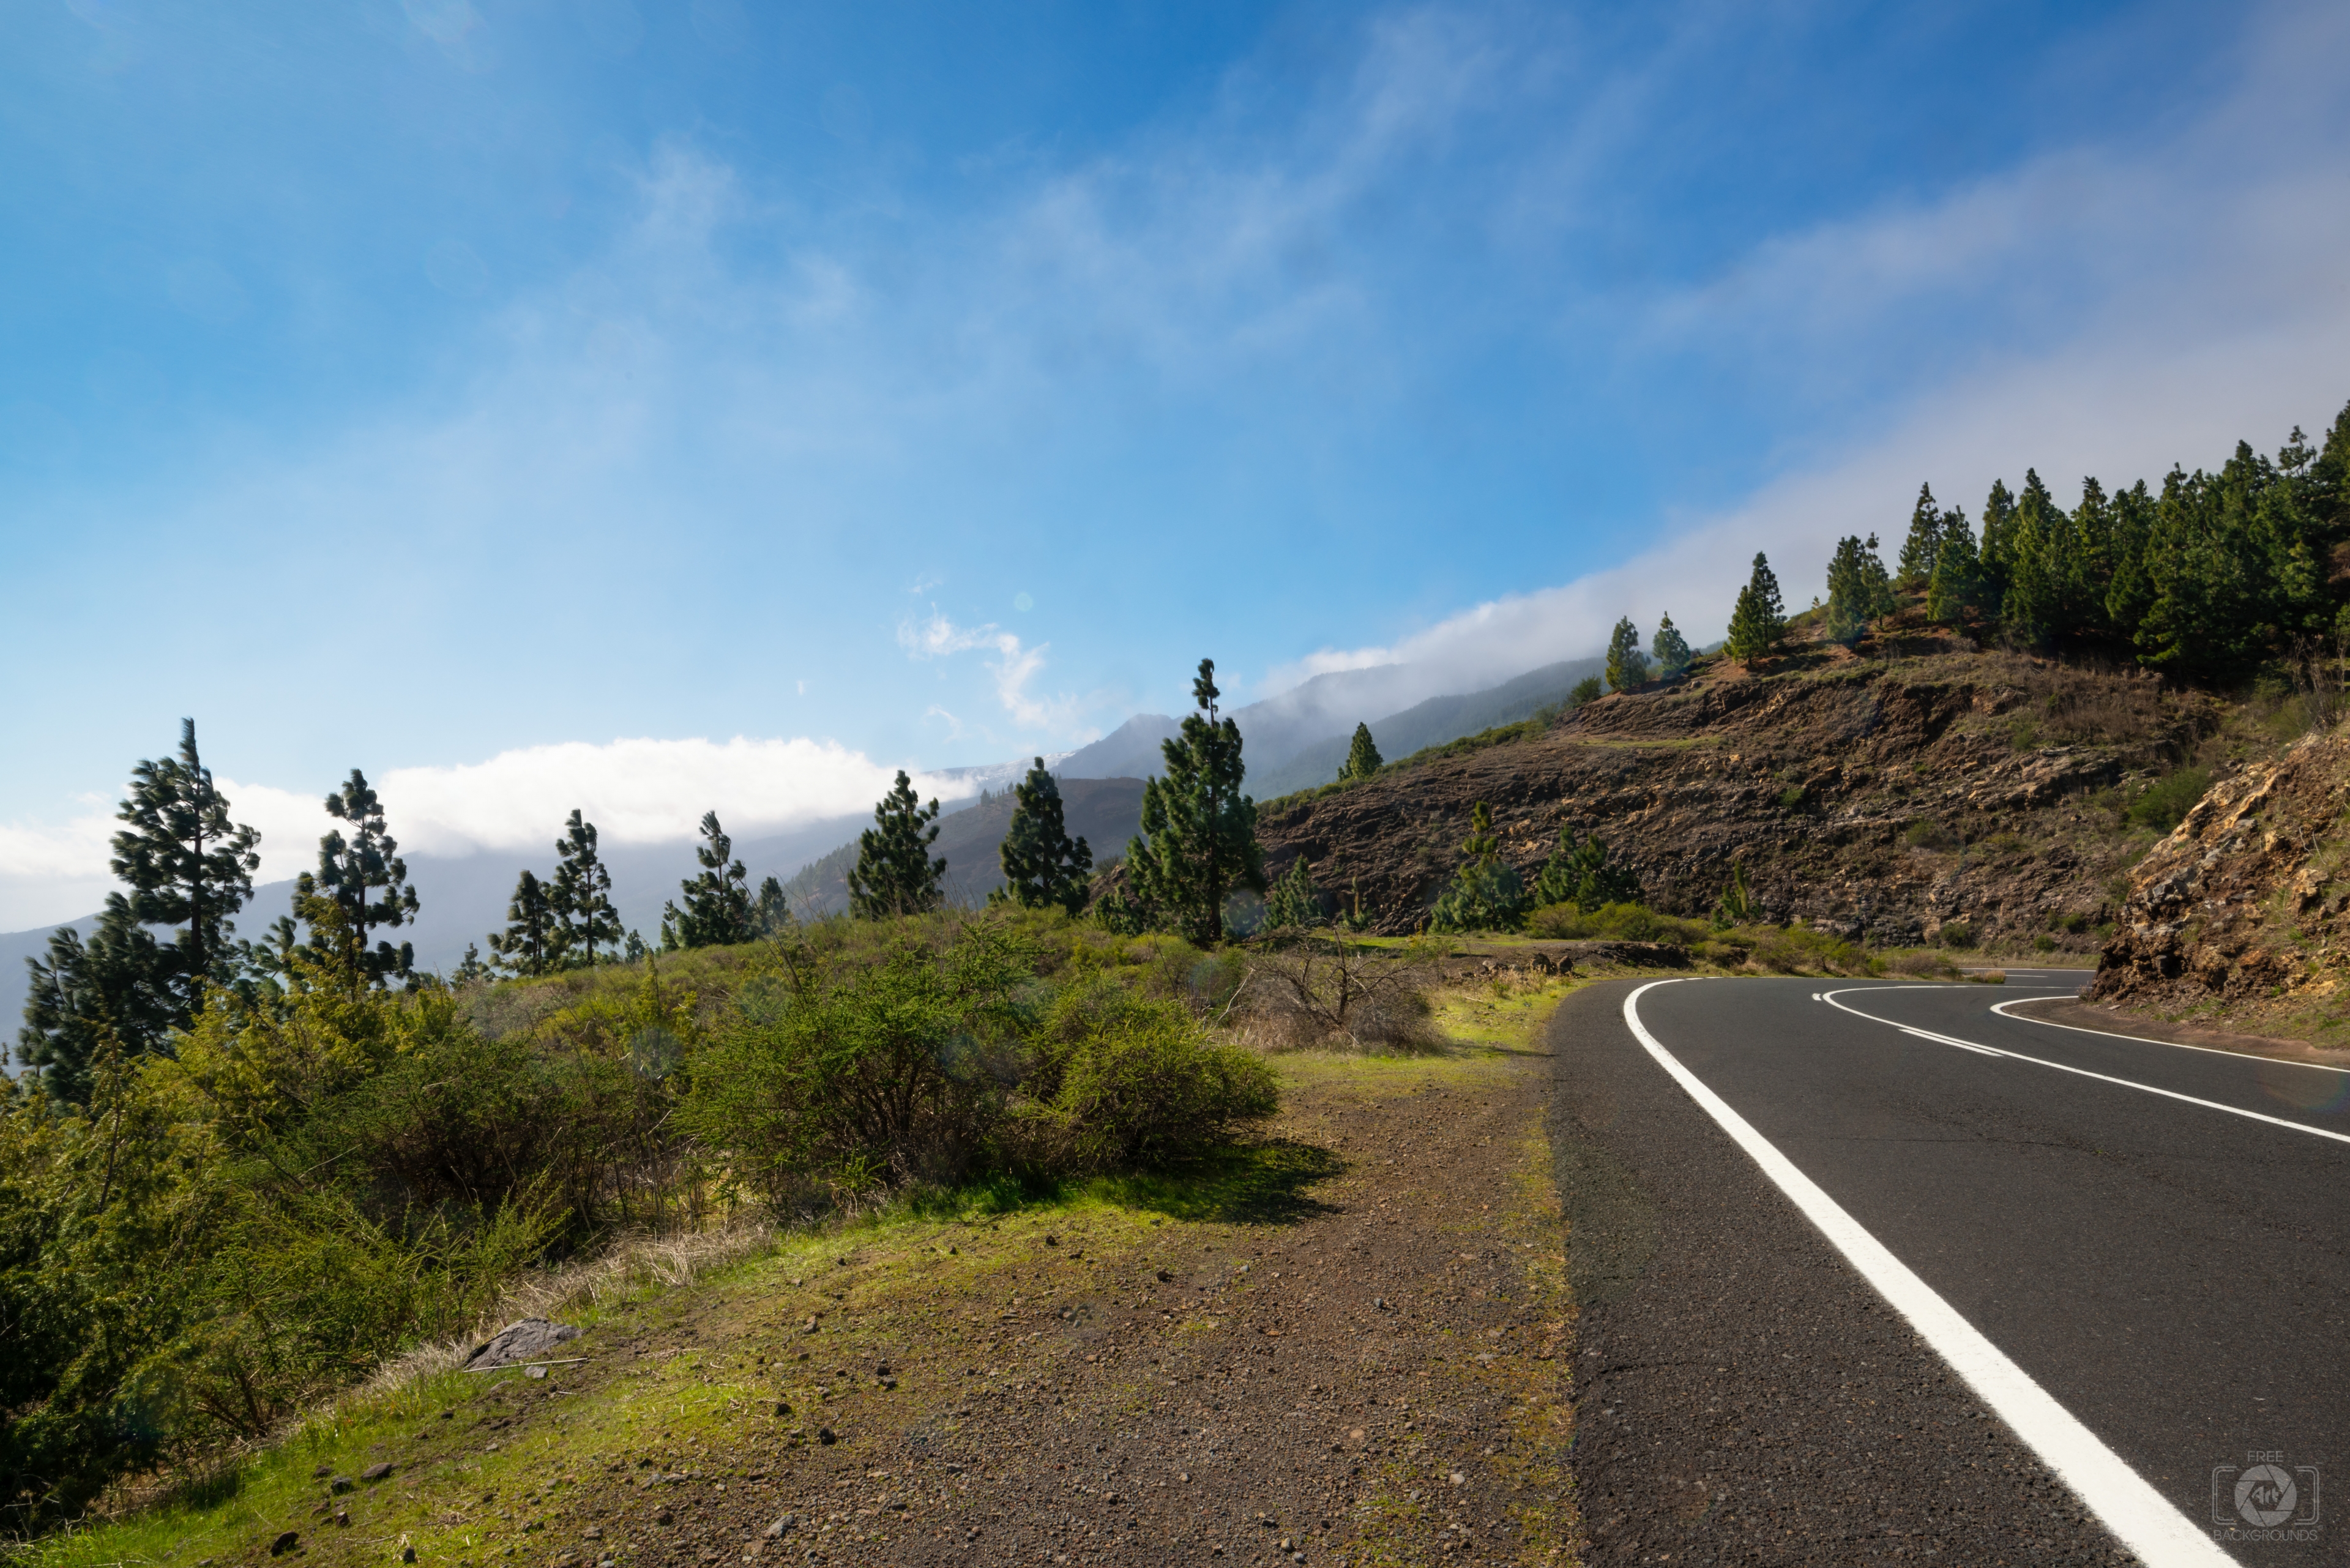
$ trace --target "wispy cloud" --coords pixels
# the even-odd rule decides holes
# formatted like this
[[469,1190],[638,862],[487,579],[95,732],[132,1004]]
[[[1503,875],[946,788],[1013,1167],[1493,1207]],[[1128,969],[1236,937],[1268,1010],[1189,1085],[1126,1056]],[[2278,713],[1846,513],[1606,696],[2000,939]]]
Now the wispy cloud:
[[1030,693],[1029,685],[1043,671],[1049,644],[1025,645],[1020,637],[992,623],[968,628],[957,626],[934,607],[926,620],[901,622],[898,640],[913,659],[932,659],[974,650],[993,651],[994,658],[983,660],[1003,707],[1017,723],[1032,731],[1059,732],[1068,728],[1084,705],[1078,698],[1064,695],[1043,699]]

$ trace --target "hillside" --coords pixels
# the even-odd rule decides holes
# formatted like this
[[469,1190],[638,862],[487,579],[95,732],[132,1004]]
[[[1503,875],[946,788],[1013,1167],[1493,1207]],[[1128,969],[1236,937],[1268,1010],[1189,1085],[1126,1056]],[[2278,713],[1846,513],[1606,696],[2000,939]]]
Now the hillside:
[[1759,671],[1717,657],[1700,660],[1684,682],[1609,696],[1558,717],[1539,731],[1388,769],[1370,781],[1267,803],[1259,821],[1272,874],[1305,853],[1325,894],[1355,889],[1382,933],[1416,930],[1457,866],[1471,803],[1491,803],[1508,861],[1530,877],[1551,853],[1562,827],[1599,837],[1638,873],[1648,902],[1678,914],[1708,912],[1742,862],[1752,892],[1773,921],[1798,920],[1882,943],[1965,942],[2092,954],[2118,916],[2126,870],[2159,835],[2147,792],[2247,713],[2153,678],[1991,651],[1923,626],[1913,609],[1881,658],[1813,640]]

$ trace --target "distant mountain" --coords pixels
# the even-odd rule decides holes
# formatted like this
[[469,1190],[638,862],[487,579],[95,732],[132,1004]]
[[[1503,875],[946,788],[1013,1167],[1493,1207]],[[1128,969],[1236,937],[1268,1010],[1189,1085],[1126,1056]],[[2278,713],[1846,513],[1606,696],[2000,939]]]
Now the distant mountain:
[[[968,907],[983,903],[988,893],[1004,884],[998,856],[1016,800],[1008,791],[941,817],[940,836],[931,853],[947,860],[946,893],[950,903]],[[1060,778],[1066,829],[1072,837],[1086,837],[1097,864],[1123,850],[1128,840],[1139,831],[1142,781],[1133,777],[1099,779]],[[847,875],[856,863],[859,847],[853,838],[805,867],[785,886],[795,910],[804,915],[837,913],[847,909]]]
[[[1384,717],[1365,716],[1383,759],[1395,762],[1419,750],[1529,717],[1544,706],[1564,701],[1576,682],[1604,671],[1605,659],[1596,658],[1554,663],[1482,691],[1435,697]],[[1260,764],[1253,758],[1248,778],[1249,792],[1262,801],[1334,781],[1350,751],[1353,720],[1344,729],[1278,760]]]
[[1050,769],[1057,777],[1091,779],[1128,777],[1139,778],[1157,775],[1162,764],[1161,742],[1178,734],[1178,721],[1163,714],[1139,714],[1131,718],[1108,735],[1065,756]]

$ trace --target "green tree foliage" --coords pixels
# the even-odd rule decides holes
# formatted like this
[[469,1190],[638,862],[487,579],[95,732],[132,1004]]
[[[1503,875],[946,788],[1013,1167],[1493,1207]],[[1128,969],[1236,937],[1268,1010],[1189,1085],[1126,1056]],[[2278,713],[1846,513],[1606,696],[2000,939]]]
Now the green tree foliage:
[[1732,862],[1731,879],[1712,911],[1712,924],[1718,929],[1727,929],[1753,923],[1764,918],[1765,911],[1749,888],[1742,862]]
[[1731,618],[1726,650],[1731,658],[1745,662],[1765,657],[1778,647],[1785,633],[1785,613],[1777,580],[1763,553],[1756,553],[1749,584],[1741,589]]
[[1584,910],[1595,910],[1606,905],[1638,903],[1642,892],[1637,875],[1630,867],[1612,859],[1604,842],[1596,836],[1579,842],[1572,826],[1562,826],[1558,845],[1539,873],[1534,888],[1534,902],[1538,905],[1572,904]]
[[1367,723],[1359,722],[1352,738],[1348,756],[1338,774],[1338,781],[1342,783],[1369,779],[1380,770],[1384,763]]
[[1064,805],[1056,782],[1038,756],[1023,781],[1014,787],[1015,805],[998,856],[1007,884],[997,896],[1026,908],[1061,907],[1074,917],[1085,908],[1093,865],[1091,849],[1083,836],[1071,840],[1066,831]]
[[1609,688],[1620,691],[1645,683],[1648,677],[1647,655],[1642,651],[1637,628],[1628,617],[1620,618],[1613,629],[1607,654],[1606,673]]
[[[316,963],[356,984],[381,988],[392,978],[409,980],[413,974],[413,944],[380,940],[371,950],[366,946],[369,932],[380,927],[396,929],[414,918],[420,907],[394,839],[388,833],[379,797],[356,767],[342,789],[325,797],[325,811],[348,825],[352,836],[346,841],[341,830],[332,830],[320,840],[317,871],[298,877],[294,900],[297,918],[313,898],[326,898],[340,911],[341,919],[329,931],[310,921],[309,950]],[[342,943],[342,950],[329,951],[321,943]]]
[[1603,683],[1599,675],[1582,677],[1571,690],[1568,700],[1570,707],[1579,707],[1597,700],[1604,692]]
[[1245,774],[1242,738],[1234,721],[1218,715],[1213,660],[1202,659],[1193,686],[1197,711],[1184,719],[1179,736],[1162,742],[1165,775],[1146,781],[1141,810],[1142,834],[1129,840],[1125,857],[1132,898],[1151,925],[1177,931],[1199,946],[1211,946],[1223,938],[1223,902],[1234,888],[1265,889],[1261,850],[1254,835],[1256,805],[1241,789]]
[[1854,535],[1840,540],[1828,568],[1827,636],[1833,640],[1850,646],[1859,640],[1871,622],[1893,613],[1896,604],[1889,578],[1877,551],[1877,537],[1873,534],[1865,540]]
[[556,961],[557,967],[591,966],[598,961],[598,950],[619,944],[622,929],[610,897],[610,875],[598,855],[597,828],[575,808],[556,847],[558,858],[556,873],[546,888],[547,905],[556,923]]
[[1325,918],[1311,871],[1309,857],[1302,853],[1295,860],[1287,873],[1274,881],[1266,895],[1263,925],[1270,929],[1309,928],[1322,923]]
[[165,961],[151,934],[132,915],[126,897],[110,892],[91,937],[86,942],[72,926],[59,928],[49,938],[44,957],[26,959],[30,977],[17,1043],[18,1060],[37,1070],[49,1095],[62,1105],[88,1104],[97,1061],[107,1051],[135,1055],[165,1051],[172,1023],[169,995],[154,982]]
[[1431,924],[1440,932],[1513,929],[1531,907],[1523,882],[1516,870],[1500,858],[1498,836],[1493,832],[1491,810],[1487,802],[1472,803],[1470,829],[1461,847],[1463,859],[1451,886],[1439,897],[1431,911]]
[[469,942],[463,957],[449,977],[449,983],[454,987],[463,987],[484,982],[492,977],[492,969],[482,959],[477,944]]
[[892,790],[876,805],[876,827],[860,834],[858,860],[847,877],[852,910],[858,919],[879,919],[920,914],[939,908],[943,902],[943,878],[948,866],[944,858],[931,859],[928,850],[940,833],[935,822],[941,809],[936,798],[922,808],[905,772],[898,772]]
[[231,822],[228,803],[200,758],[193,719],[183,719],[178,756],[140,762],[133,769],[130,793],[117,814],[127,827],[113,837],[110,869],[130,889],[130,914],[144,927],[177,928],[179,934],[155,975],[172,1028],[186,1030],[202,1004],[204,985],[230,983],[236,976],[236,949],[230,939],[233,919],[252,893],[252,876],[259,865],[257,830]]
[[1898,562],[1899,575],[1904,581],[1921,583],[1931,575],[1939,557],[1942,537],[1943,518],[1929,484],[1922,483]]
[[796,922],[782,884],[776,877],[770,875],[764,879],[757,893],[753,911],[753,924],[757,937],[772,940],[779,938],[793,929]]
[[1938,554],[1928,586],[1927,608],[1929,618],[1939,625],[1960,626],[1967,610],[1981,608],[1985,587],[1975,540],[1962,508],[1954,508],[1943,516]]
[[1651,641],[1650,653],[1656,663],[1659,678],[1668,681],[1679,680],[1686,672],[1693,659],[1693,651],[1668,613],[1662,617]]
[[564,967],[565,944],[560,920],[548,886],[527,868],[521,871],[508,909],[508,924],[504,932],[488,935],[487,943],[502,972],[521,976],[540,976]]
[[2184,680],[2234,682],[2279,663],[2300,664],[2338,634],[2350,602],[2337,562],[2350,537],[2350,408],[2346,406],[2320,446],[2296,428],[2272,458],[2241,442],[2216,472],[2171,471],[2157,494],[2142,481],[2115,491],[2090,475],[2072,510],[2062,508],[2035,472],[2028,470],[2019,493],[1996,482],[1986,503],[1980,550],[1951,546],[1956,513],[1948,516],[1927,607],[1931,618],[1955,625],[1968,610],[2016,645],[2105,648]]
[[699,826],[702,842],[695,850],[700,874],[681,883],[684,905],[681,910],[675,901],[665,902],[661,925],[661,946],[668,950],[742,943],[752,940],[752,904],[743,864],[732,858],[731,842],[714,811],[706,812]]

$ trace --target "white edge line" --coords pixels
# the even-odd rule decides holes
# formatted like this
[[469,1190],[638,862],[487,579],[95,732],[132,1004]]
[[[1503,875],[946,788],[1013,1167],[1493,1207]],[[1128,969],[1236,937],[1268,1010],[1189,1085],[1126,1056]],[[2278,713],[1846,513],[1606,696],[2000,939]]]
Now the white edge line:
[[2064,1064],[1936,1033],[1866,1013],[1836,1001],[1837,997],[1853,992],[1892,988],[1849,988],[1825,993],[1825,1002],[1850,1015],[1889,1027],[1906,1034],[2064,1072],[2343,1143],[2350,1144],[2350,1135],[2322,1127]]
[[2012,1020],[2103,1037],[2218,1054],[2241,1060],[2262,1061],[2318,1071],[2350,1075],[2350,1068],[2264,1055],[2257,1053],[2233,1051],[2172,1041],[2164,1041],[2083,1026],[2070,1025],[2004,1011],[2008,1008],[2040,1000],[2061,999],[2043,997],[2020,997],[1992,1006],[1989,1011]]
[[2147,1568],[2233,1568],[2233,1560],[1866,1230],[1725,1102],[1671,1055],[1640,1022],[1637,1003],[1647,992],[1679,981],[1659,981],[1641,985],[1628,994],[1622,1008],[1627,1025],[1648,1053],[1759,1166],[1860,1273]]

